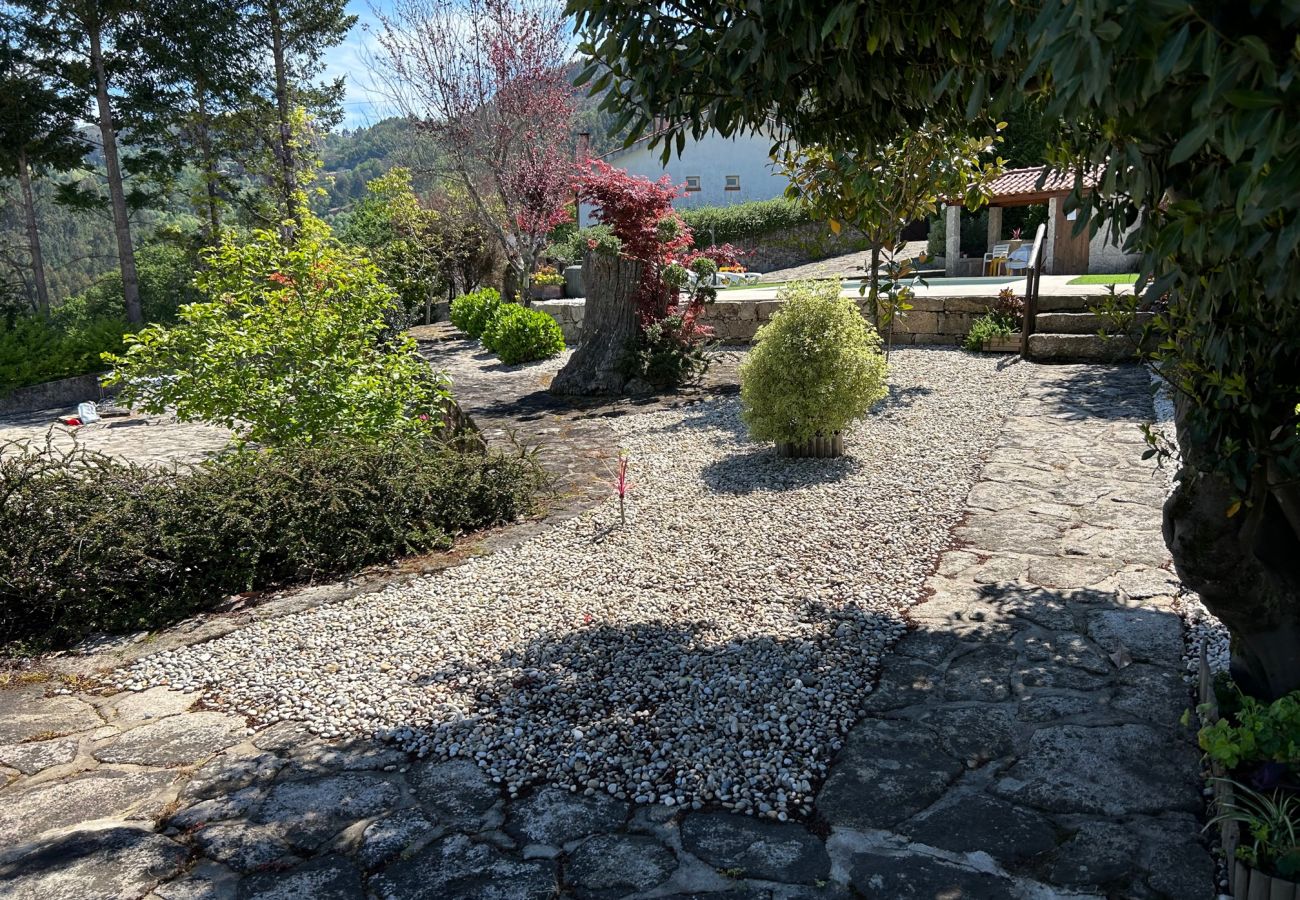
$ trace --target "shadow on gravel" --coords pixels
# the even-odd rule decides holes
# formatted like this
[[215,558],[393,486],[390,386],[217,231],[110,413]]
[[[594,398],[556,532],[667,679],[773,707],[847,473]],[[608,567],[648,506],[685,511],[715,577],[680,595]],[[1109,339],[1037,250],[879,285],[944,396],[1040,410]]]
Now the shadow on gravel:
[[903,388],[890,384],[888,388],[888,394],[870,410],[869,415],[878,415],[887,414],[895,409],[911,407],[919,398],[935,393],[932,388],[918,385]]
[[764,443],[746,452],[729,455],[705,466],[701,477],[706,486],[715,493],[739,495],[748,494],[778,493],[842,481],[856,471],[858,462],[850,456],[822,459],[791,459],[777,458],[773,445]]
[[[751,634],[723,641],[710,620],[564,624],[521,645],[484,648],[478,660],[414,674],[426,682],[470,679],[472,698],[440,715],[443,728],[413,719],[408,728],[460,747],[455,759],[415,758],[389,744],[366,739],[326,742],[285,721],[213,756],[196,749],[194,771],[159,769],[182,782],[178,802],[160,807],[141,792],[135,822],[102,828],[81,821],[119,813],[103,792],[136,772],[103,768],[67,780],[99,778],[98,786],[9,789],[0,827],[29,826],[34,838],[0,849],[0,896],[79,899],[88,896],[386,898],[503,897],[618,897],[670,890],[682,849],[734,884],[737,897],[1007,897],[1027,895],[1008,875],[1091,895],[1178,900],[1207,895],[1214,868],[1199,839],[1197,756],[1176,716],[1188,701],[1180,670],[1181,619],[1101,590],[1046,590],[1015,581],[982,585],[976,604],[940,597],[912,608],[917,624],[885,658],[878,683],[873,670],[882,630],[899,621],[852,606],[805,602],[779,637],[757,620]],[[706,807],[632,803],[637,792],[727,795],[792,789],[781,772],[811,773],[800,797],[817,796],[811,817],[780,823]],[[552,766],[585,773],[595,787],[575,792],[530,779]],[[647,786],[610,793],[611,770],[651,772]],[[997,861],[998,870],[961,861],[976,852]],[[485,750],[477,763],[466,755],[470,738]],[[514,798],[489,773],[520,786]],[[847,884],[831,883],[832,859]]]

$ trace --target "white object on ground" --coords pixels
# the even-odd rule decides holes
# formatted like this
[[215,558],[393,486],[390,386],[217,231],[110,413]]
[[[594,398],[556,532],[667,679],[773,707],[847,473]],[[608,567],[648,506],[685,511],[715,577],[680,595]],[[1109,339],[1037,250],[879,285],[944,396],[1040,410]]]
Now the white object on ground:
[[91,401],[87,401],[79,404],[77,408],[77,416],[83,424],[91,424],[101,419],[95,403]]

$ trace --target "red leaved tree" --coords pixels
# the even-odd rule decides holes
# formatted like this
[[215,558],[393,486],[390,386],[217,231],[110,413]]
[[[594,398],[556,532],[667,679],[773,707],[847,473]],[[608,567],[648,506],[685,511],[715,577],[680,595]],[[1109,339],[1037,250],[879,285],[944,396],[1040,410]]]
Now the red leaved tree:
[[565,75],[568,33],[561,6],[551,0],[397,0],[390,13],[379,13],[379,76],[400,108],[434,138],[451,175],[461,183],[498,242],[519,287],[525,287],[551,230],[566,220],[573,161],[568,149],[574,108],[573,89]]
[[594,218],[614,235],[611,243],[591,238],[584,263],[585,306],[582,344],[552,383],[552,392],[572,394],[609,393],[621,391],[630,377],[628,361],[636,358],[637,341],[644,343],[648,334],[688,351],[710,335],[697,321],[702,301],[711,296],[711,289],[692,290],[684,303],[679,300],[680,289],[687,283],[687,265],[702,254],[688,254],[693,243],[692,232],[671,204],[680,192],[667,175],[654,182],[592,159],[575,179],[574,189],[582,201],[592,204]]

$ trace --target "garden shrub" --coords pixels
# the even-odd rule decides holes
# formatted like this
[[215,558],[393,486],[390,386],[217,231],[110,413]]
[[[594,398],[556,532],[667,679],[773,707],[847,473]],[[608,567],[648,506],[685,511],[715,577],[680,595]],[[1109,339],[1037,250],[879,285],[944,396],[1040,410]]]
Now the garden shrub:
[[648,323],[635,336],[624,359],[623,373],[630,378],[639,378],[659,389],[671,389],[697,383],[709,369],[712,330],[696,323],[696,313],[688,311]]
[[70,328],[35,315],[20,315],[7,322],[0,318],[0,396],[18,388],[57,379],[104,371],[108,367],[101,358],[104,352],[121,347],[123,334],[127,327],[121,319],[110,317],[90,319]]
[[796,201],[783,198],[754,201],[725,206],[703,207],[681,210],[681,216],[694,233],[716,243],[730,242],[807,224],[811,221],[807,211]]
[[473,339],[479,339],[489,323],[502,305],[500,293],[492,288],[484,288],[455,298],[451,303],[450,318],[452,324]]
[[546,313],[514,304],[503,304],[489,322],[482,335],[483,345],[498,355],[504,363],[510,365],[555,357],[564,351],[565,344],[562,331],[556,320]]
[[397,304],[393,290],[381,282],[375,265],[333,239],[324,223],[305,214],[293,246],[285,246],[278,231],[260,230],[242,244],[231,233],[208,256],[208,265],[196,281],[206,300],[181,307],[175,326],[151,325],[129,337],[123,353],[104,356],[115,368],[107,383],[121,385],[123,401],[152,413],[172,409],[182,421],[202,420],[230,428],[248,440],[277,445],[318,441],[337,434],[373,438],[398,431],[428,432],[438,424],[448,395],[445,382],[416,353],[413,338],[388,330],[384,317]]
[[991,312],[975,319],[970,330],[962,341],[963,348],[971,352],[980,352],[987,341],[1008,337],[1017,331],[1017,325],[1015,320],[1005,314]]
[[881,352],[881,340],[850,299],[842,296],[839,281],[794,282],[778,292],[784,306],[757,332],[755,345],[740,368],[742,416],[754,440],[801,443],[817,436],[830,437],[864,414],[886,394],[886,364]]
[[499,455],[461,453],[417,435],[395,434],[377,441],[344,439],[267,451],[240,449],[194,467],[176,470],[146,469],[80,450],[67,455],[8,449],[0,462],[0,533],[11,536],[0,544],[0,643],[23,641],[34,649],[66,644],[95,631],[117,632],[153,628],[213,606],[231,594],[344,573],[405,554],[443,547],[461,533],[514,520],[528,510],[541,478],[530,460]]

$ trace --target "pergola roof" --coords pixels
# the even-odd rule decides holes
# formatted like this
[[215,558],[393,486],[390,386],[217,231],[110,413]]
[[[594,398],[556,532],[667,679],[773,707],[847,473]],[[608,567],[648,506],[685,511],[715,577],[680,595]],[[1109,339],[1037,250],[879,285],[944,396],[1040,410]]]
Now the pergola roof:
[[[1053,197],[1067,194],[1074,188],[1075,174],[1048,170],[1047,166],[1040,166],[1007,170],[991,184],[989,206],[1016,206],[1045,202]],[[1085,190],[1096,188],[1098,181],[1098,174],[1095,170],[1083,173],[1082,183]]]

